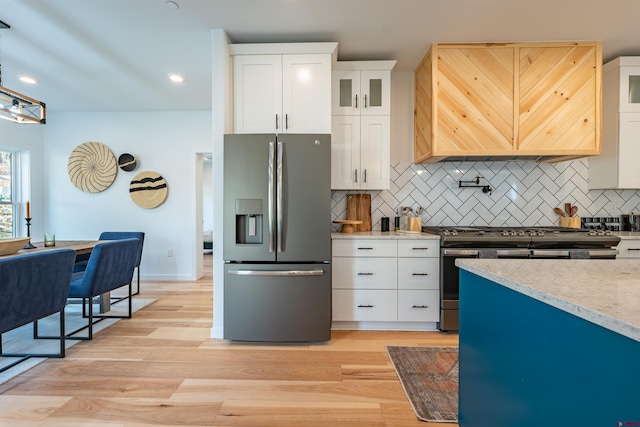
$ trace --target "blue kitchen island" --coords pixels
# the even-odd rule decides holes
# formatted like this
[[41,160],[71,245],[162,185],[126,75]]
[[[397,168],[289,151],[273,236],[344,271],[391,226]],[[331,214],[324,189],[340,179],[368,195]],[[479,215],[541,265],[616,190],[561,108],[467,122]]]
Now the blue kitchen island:
[[617,426],[640,426],[640,260],[539,260],[457,259],[456,264],[460,267],[459,396],[459,425],[464,427]]

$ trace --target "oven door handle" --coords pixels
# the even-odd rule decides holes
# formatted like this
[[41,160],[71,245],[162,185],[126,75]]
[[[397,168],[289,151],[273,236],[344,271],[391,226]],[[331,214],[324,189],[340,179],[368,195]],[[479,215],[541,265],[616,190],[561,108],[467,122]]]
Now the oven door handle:
[[445,249],[447,248],[443,249],[443,256],[476,257],[478,257],[479,251],[480,250],[474,249]]
[[521,258],[528,258],[530,253],[529,249],[512,249],[508,250],[502,249],[496,250],[496,252],[497,258],[514,258],[512,257]]
[[535,250],[531,250],[531,256],[532,258],[541,257],[545,257],[558,258],[563,257],[567,258],[570,254],[568,250],[546,250],[548,249],[541,250],[537,249],[539,250],[533,249]]
[[619,254],[618,250],[614,249],[600,249],[596,250],[588,250],[590,258],[612,258]]
[[[488,251],[494,252],[498,258],[507,258],[511,257],[526,258],[529,256],[529,249],[486,249]],[[443,256],[473,257],[479,257],[479,255],[484,249],[448,249],[444,248],[443,251]]]

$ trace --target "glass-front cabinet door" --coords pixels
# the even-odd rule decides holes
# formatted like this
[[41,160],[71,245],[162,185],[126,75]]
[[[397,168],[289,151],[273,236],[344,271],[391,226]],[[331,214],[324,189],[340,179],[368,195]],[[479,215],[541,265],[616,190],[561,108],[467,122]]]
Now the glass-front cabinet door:
[[362,100],[360,93],[360,71],[332,71],[332,115],[360,115]]
[[390,72],[386,71],[362,71],[360,78],[360,89],[362,96],[362,106],[361,115],[390,115]]
[[620,99],[619,112],[640,112],[640,67],[620,67]]
[[334,71],[332,79],[332,115],[390,115],[390,71]]

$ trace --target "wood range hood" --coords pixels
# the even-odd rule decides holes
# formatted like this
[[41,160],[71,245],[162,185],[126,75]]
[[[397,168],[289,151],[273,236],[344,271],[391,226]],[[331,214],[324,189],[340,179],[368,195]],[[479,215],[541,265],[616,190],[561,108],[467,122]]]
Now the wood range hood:
[[415,71],[414,163],[431,163],[441,161],[563,161],[601,154],[602,42],[549,42],[539,43],[433,44]]

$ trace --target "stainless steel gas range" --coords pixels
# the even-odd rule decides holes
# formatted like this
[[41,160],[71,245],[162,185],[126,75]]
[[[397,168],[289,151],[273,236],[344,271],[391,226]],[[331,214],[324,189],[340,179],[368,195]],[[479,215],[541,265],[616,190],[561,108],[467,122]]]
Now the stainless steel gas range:
[[440,315],[439,330],[444,331],[458,331],[459,290],[459,272],[455,264],[456,258],[542,258],[565,259],[615,259],[617,251],[614,247],[618,245],[620,238],[609,231],[551,227],[493,227],[423,226],[422,231],[439,235],[441,239],[440,300]]

